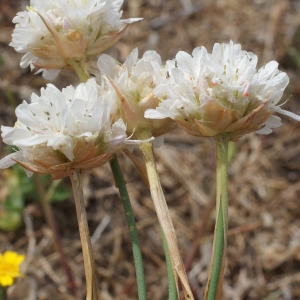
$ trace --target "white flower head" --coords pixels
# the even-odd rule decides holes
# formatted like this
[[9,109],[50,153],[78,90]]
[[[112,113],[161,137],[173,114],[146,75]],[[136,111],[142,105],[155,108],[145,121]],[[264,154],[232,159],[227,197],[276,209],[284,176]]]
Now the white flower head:
[[194,135],[207,137],[216,135],[222,132],[231,132],[231,140],[234,141],[248,133],[254,131],[264,134],[270,133],[272,129],[281,125],[280,118],[274,115],[275,111],[287,115],[299,121],[299,116],[281,109],[278,104],[289,81],[287,74],[278,70],[278,63],[274,61],[269,62],[257,71],[257,55],[241,50],[241,45],[232,42],[228,44],[215,44],[211,55],[204,47],[196,48],[191,55],[182,51],[177,54],[175,60],[167,62],[170,78],[167,84],[157,87],[154,92],[157,97],[167,95],[165,100],[161,102],[155,110],[151,109],[146,111],[145,117],[155,119],[171,118],[175,120],[188,132]]
[[127,134],[131,137],[134,142],[138,142],[139,138],[137,136],[139,131],[145,130],[150,131],[153,137],[158,137],[174,129],[175,122],[170,119],[162,120],[152,120],[144,118],[144,113],[147,109],[156,107],[160,100],[154,96],[153,91],[158,85],[162,84],[167,80],[168,76],[166,67],[162,65],[160,56],[154,51],[146,51],[140,60],[138,57],[138,49],[136,48],[129,55],[124,64],[120,64],[114,59],[108,55],[104,54],[99,57],[98,62],[98,68],[103,76],[102,79],[106,81],[114,97],[115,108],[114,117],[123,119],[127,127]]
[[106,92],[97,84],[93,78],[86,83],[82,83],[76,88],[69,86],[61,91],[51,84],[48,84],[46,89],[42,89],[40,97],[33,93],[30,105],[25,101],[17,107],[16,114],[18,119],[14,127],[1,126],[3,142],[19,148],[20,150],[0,160],[0,168],[7,168],[17,162],[29,171],[44,174],[51,174],[54,179],[61,178],[69,175],[70,171],[75,168],[80,169],[90,169],[101,165],[108,161],[115,152],[122,148],[124,139],[126,139],[126,126],[121,119],[113,123],[110,120],[111,103],[107,99]]
[[83,65],[87,59],[99,54],[119,40],[129,24],[141,19],[135,18],[121,20],[122,12],[120,8],[123,2],[122,0],[51,0],[47,1],[31,0],[30,5],[26,11],[19,12],[13,20],[16,26],[12,35],[12,41],[9,46],[14,47],[16,51],[25,54],[22,59],[20,64],[24,69],[30,65],[31,69],[37,67],[42,71],[45,78],[50,79],[55,78],[61,68],[70,68],[70,59],[78,61]]

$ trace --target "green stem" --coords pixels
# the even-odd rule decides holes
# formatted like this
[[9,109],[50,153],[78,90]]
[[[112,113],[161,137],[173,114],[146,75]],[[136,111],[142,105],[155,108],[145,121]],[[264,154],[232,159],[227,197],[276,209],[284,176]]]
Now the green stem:
[[174,275],[168,247],[166,239],[164,234],[161,228],[160,228],[164,251],[166,259],[167,268],[168,276],[168,280],[169,296],[169,300],[177,300],[178,298],[177,287]]
[[117,188],[119,189],[119,193],[122,200],[123,207],[124,209],[130,237],[132,245],[133,254],[136,273],[138,292],[138,300],[146,300],[146,290],[144,276],[144,271],[141,251],[139,242],[138,233],[135,220],[128,193],[126,186],[120,166],[116,155],[115,154],[110,162],[110,165],[113,173]]
[[0,285],[0,300],[7,300],[7,288]]
[[95,266],[94,262],[93,253],[89,231],[84,201],[82,184],[81,175],[79,170],[73,170],[70,175],[76,210],[78,223],[83,255],[84,264],[86,280],[87,288],[87,293],[86,300],[98,300],[98,291],[97,287]]
[[227,184],[228,164],[228,145],[230,137],[229,133],[223,133],[215,137],[217,160],[216,205],[217,216],[215,228],[213,252],[211,263],[210,273],[206,290],[206,295],[205,299],[212,300],[221,299],[222,287],[225,263],[225,257],[227,241],[228,219],[228,188]]
[[84,69],[84,65],[82,61],[77,61],[73,59],[70,59],[68,62],[73,68],[79,78],[80,81],[84,83],[87,82],[90,77],[85,71]]

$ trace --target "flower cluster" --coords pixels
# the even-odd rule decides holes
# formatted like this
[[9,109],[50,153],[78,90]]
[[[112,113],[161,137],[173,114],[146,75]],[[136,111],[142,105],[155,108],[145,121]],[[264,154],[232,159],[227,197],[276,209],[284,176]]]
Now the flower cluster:
[[242,51],[240,45],[231,43],[227,44],[215,44],[211,55],[204,47],[196,48],[191,55],[181,51],[176,55],[175,60],[166,62],[170,76],[168,81],[154,90],[154,94],[158,97],[163,97],[156,110],[146,110],[145,117],[153,119],[173,118],[188,132],[193,135],[207,137],[215,136],[220,133],[227,132],[231,134],[231,140],[235,141],[239,138],[250,132],[256,131],[263,134],[268,134],[275,128],[281,125],[280,117],[273,115],[277,112],[300,121],[299,116],[281,109],[278,104],[289,81],[287,74],[278,70],[278,63],[274,61],[269,62],[257,71],[257,56],[250,52]]
[[167,69],[162,65],[161,58],[157,52],[153,51],[146,51],[140,60],[138,57],[138,49],[136,48],[131,53],[122,65],[117,62],[113,58],[108,55],[102,54],[98,60],[98,68],[108,83],[110,90],[114,95],[114,99],[116,110],[114,117],[123,119],[127,127],[127,134],[134,139],[139,139],[138,133],[144,130],[149,130],[153,137],[159,137],[175,128],[176,126],[175,122],[170,119],[158,120],[152,120],[144,118],[144,114],[147,109],[154,108],[159,104],[159,99],[153,95],[153,91],[156,87],[164,83],[167,79]]
[[3,142],[18,147],[20,150],[11,154],[0,160],[0,168],[7,168],[17,162],[30,172],[45,174],[51,174],[53,179],[62,178],[68,176],[72,169],[93,168],[99,166],[108,161],[115,152],[121,148],[126,137],[126,127],[122,119],[110,122],[110,111],[112,101],[108,101],[109,92],[105,93],[102,87],[98,85],[94,79],[90,79],[86,84],[82,83],[76,88],[69,86],[61,91],[49,83],[46,89],[42,89],[40,97],[33,93],[30,105],[25,101],[17,107],[16,114],[18,119],[14,127],[1,126]]
[[24,261],[25,257],[24,255],[20,255],[15,252],[11,251],[7,251],[3,254],[0,254],[0,285],[4,287],[6,287],[12,285],[15,278],[22,276],[19,269],[20,269],[20,264]]
[[21,61],[21,67],[25,68],[30,65],[32,69],[36,67],[42,71],[45,78],[50,79],[55,78],[61,68],[70,68],[71,60],[75,60],[84,65],[87,59],[99,54],[119,40],[126,29],[127,25],[141,19],[133,18],[125,20],[121,20],[122,13],[120,10],[123,1],[117,0],[53,0],[47,1],[31,0],[30,5],[26,11],[19,12],[13,20],[16,26],[12,36],[12,41],[10,45],[18,52],[25,53]]
[[[109,161],[117,151],[123,148],[125,143],[139,143],[148,175],[150,190],[162,229],[165,235],[175,278],[181,281],[186,299],[193,299],[178,247],[175,233],[157,174],[151,141],[158,137],[156,144],[162,143],[162,136],[175,128],[177,123],[190,134],[202,137],[215,137],[220,161],[225,162],[218,171],[218,179],[227,180],[228,140],[235,141],[251,132],[267,134],[281,125],[281,120],[275,113],[283,114],[300,121],[300,117],[282,109],[279,104],[284,91],[289,81],[287,74],[278,70],[278,63],[273,60],[257,70],[257,56],[241,49],[241,44],[215,44],[211,54],[203,47],[194,49],[192,55],[182,51],[178,52],[175,59],[162,64],[161,57],[154,51],[146,51],[140,60],[135,48],[122,65],[107,54],[100,55],[97,64],[100,71],[92,74],[89,61],[118,41],[130,23],[141,20],[137,18],[122,20],[121,6],[124,0],[31,0],[27,11],[19,12],[13,21],[16,25],[12,37],[11,46],[24,55],[20,63],[21,67],[38,68],[46,79],[54,79],[61,69],[73,69],[82,82],[78,87],[68,86],[61,91],[51,84],[41,90],[41,95],[32,94],[31,103],[24,102],[16,108],[17,121],[14,127],[1,126],[3,142],[14,147],[15,152],[0,160],[0,168],[7,168],[18,162],[28,173],[51,174],[52,179],[71,177],[75,198],[82,244],[87,243],[87,247],[82,247],[87,278],[87,299],[97,292],[93,259],[80,184],[79,170],[96,168]],[[227,185],[217,181],[217,219],[222,226],[216,226],[215,241],[223,239],[223,246],[214,248],[212,257],[224,260],[227,226]],[[0,285],[5,287],[11,285],[16,277],[20,276],[19,266],[25,257],[9,251],[0,256]],[[215,293],[221,294],[221,285],[208,279],[208,298],[215,299]],[[127,192],[122,196],[123,177],[115,175],[120,171],[117,166],[113,171],[117,182],[121,182],[120,188],[122,199],[127,202]],[[223,268],[213,268],[214,277],[222,281]],[[146,171],[135,162],[142,174]],[[136,238],[134,248],[138,245]],[[129,224],[130,231],[134,227]],[[219,255],[213,255],[219,250]]]

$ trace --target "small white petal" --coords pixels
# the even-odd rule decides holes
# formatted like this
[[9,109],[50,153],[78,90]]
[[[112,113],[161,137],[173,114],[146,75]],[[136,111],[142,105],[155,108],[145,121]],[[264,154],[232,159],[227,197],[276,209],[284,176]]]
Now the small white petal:
[[140,144],[149,142],[154,140],[155,138],[156,137],[152,137],[144,140],[132,140],[128,139],[124,140],[125,145],[126,144],[130,144],[128,145],[133,144]]
[[156,137],[154,141],[153,139],[153,144],[154,148],[157,148],[161,147],[164,142],[164,136],[158,136],[160,137]]
[[110,56],[106,54],[103,54],[98,58],[97,65],[102,75],[107,75],[112,78],[114,77],[114,70],[116,66],[116,61]]
[[131,70],[134,65],[135,64],[136,64],[138,57],[138,48],[134,48],[132,52],[129,55],[125,61],[125,63],[124,63],[128,70]]
[[[43,72],[43,78],[50,81],[55,79],[58,75],[60,73],[60,69],[55,69],[49,70],[45,69],[41,69]],[[38,73],[37,71],[36,74]]]
[[0,160],[0,169],[5,169],[10,167],[16,163],[13,159],[15,159],[19,160],[23,158],[23,153],[22,151],[18,151],[8,155]]
[[281,107],[277,106],[276,106],[275,105],[274,110],[279,113],[287,116],[297,121],[300,121],[300,116],[294,113],[281,109]]

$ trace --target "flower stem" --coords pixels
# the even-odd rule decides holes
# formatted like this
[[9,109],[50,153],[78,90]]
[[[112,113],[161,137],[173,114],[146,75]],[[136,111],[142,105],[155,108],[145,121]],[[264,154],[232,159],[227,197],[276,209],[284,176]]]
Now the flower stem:
[[128,193],[126,186],[120,166],[116,155],[115,154],[110,162],[110,165],[113,173],[117,188],[119,189],[119,193],[122,200],[123,207],[124,209],[130,237],[132,246],[134,260],[136,273],[138,292],[138,300],[146,300],[146,290],[144,276],[144,271],[141,251],[140,248],[138,233],[135,220]]
[[79,61],[79,62],[74,59],[71,59],[68,61],[71,66],[72,66],[78,77],[80,81],[84,83],[87,82],[90,77],[85,71],[84,69],[84,65],[82,61]]
[[166,239],[164,234],[161,228],[160,228],[163,244],[164,251],[166,259],[167,268],[168,276],[169,297],[169,300],[176,300],[178,299],[177,286],[174,275],[171,261],[170,256],[169,250],[168,248]]
[[[167,245],[169,250],[171,263],[176,284],[178,276],[182,284],[185,297],[185,299],[191,300],[194,299],[192,292],[190,288],[180,253],[176,236],[169,211],[166,202],[162,189],[156,167],[156,164],[153,151],[153,147],[151,142],[140,143],[139,145],[146,166],[148,178],[149,179],[150,191],[158,218],[160,224],[166,239]],[[151,132],[146,130],[138,132],[138,137],[141,141],[147,139],[151,137]],[[177,288],[178,291],[178,285]]]
[[80,172],[79,170],[73,170],[70,176],[72,184],[72,188],[74,196],[80,236],[82,248],[87,287],[87,293],[86,300],[98,300],[98,291],[97,287],[95,267],[94,263],[93,252],[90,237],[87,220],[85,207],[83,193],[82,182]]
[[216,191],[216,208],[217,214],[216,219],[213,251],[211,261],[210,273],[209,275],[205,293],[205,300],[214,300],[221,299],[222,293],[222,287],[224,272],[227,240],[228,220],[228,189],[227,185],[228,163],[228,145],[230,137],[228,133],[218,134],[215,138],[217,159],[217,168]]
[[[144,275],[144,271],[138,235],[135,220],[126,186],[120,166],[116,155],[114,155],[110,163],[114,178],[119,191],[120,196],[123,201],[122,202],[124,208],[126,219],[128,225],[130,237],[132,245],[135,266],[136,270],[136,274],[138,290],[138,294],[139,300],[146,300],[146,291]],[[83,64],[74,60],[70,60],[69,62],[71,66],[72,66],[81,82],[87,82],[90,76],[85,72]]]
[[7,300],[7,288],[0,285],[0,300]]

